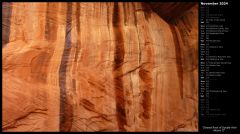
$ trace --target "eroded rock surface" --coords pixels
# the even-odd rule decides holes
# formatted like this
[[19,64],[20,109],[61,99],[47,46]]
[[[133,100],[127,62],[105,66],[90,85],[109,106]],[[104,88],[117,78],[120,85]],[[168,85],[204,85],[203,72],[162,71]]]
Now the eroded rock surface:
[[[198,25],[198,8],[196,4],[187,7],[182,4],[184,11],[177,16],[173,14],[175,5],[180,12],[181,4],[158,3],[154,7],[146,3],[42,3],[3,3],[3,19],[2,23],[3,31],[2,49],[3,97],[3,114],[2,127],[3,131],[198,131]],[[171,14],[171,12],[158,13],[169,7],[173,13],[170,24],[162,15]]]

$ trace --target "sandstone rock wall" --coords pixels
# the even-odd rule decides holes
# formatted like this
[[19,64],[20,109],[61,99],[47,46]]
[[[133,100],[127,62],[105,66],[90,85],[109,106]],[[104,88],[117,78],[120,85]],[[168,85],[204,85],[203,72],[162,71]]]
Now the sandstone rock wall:
[[198,131],[198,26],[198,8],[196,4],[177,18],[172,20],[171,24],[164,20],[160,15],[153,11],[151,6],[145,3],[53,3],[44,3],[3,3],[3,14],[2,29],[3,35],[2,45],[3,101],[3,114],[2,127],[3,131]]

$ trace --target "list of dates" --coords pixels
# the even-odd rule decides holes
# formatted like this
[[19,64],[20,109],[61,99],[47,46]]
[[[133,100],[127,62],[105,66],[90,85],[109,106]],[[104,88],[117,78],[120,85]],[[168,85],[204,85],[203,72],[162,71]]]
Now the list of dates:
[[230,18],[231,14],[225,11],[230,9],[230,2],[207,2],[200,2],[199,7],[199,70],[199,115],[202,120],[202,125],[200,129],[219,132],[223,132],[227,130],[227,129],[232,130],[237,129],[237,127],[233,125],[227,125],[223,123],[221,124],[221,120],[219,120],[219,124],[209,123],[205,123],[203,122],[219,119],[223,119],[228,116],[229,116],[225,109],[227,106],[223,105],[230,105],[223,102],[225,97],[229,95],[229,92],[233,89],[225,84],[229,81],[228,75],[231,75],[231,71],[232,61],[232,54],[228,50],[233,48],[230,41],[231,39],[231,22]]

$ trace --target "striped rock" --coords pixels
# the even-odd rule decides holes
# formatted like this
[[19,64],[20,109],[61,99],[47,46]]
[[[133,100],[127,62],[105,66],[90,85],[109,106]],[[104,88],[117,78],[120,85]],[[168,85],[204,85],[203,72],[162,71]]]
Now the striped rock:
[[[198,131],[198,4],[189,5],[169,3],[96,3],[19,3],[2,3],[3,12],[2,19],[2,60],[3,92],[2,127],[3,131]],[[173,12],[163,12],[169,9]]]

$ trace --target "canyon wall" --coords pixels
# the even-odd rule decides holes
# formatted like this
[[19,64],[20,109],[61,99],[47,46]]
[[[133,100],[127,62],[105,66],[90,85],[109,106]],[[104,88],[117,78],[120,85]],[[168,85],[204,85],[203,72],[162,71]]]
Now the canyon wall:
[[[187,8],[177,3],[178,14],[166,19],[164,15],[171,16],[171,12],[162,13],[169,8],[168,3],[159,3],[153,7],[151,4],[137,2],[133,3],[82,3],[2,3],[2,9],[2,78],[2,97],[3,102],[2,113],[2,131],[198,131],[198,4],[193,4]],[[171,3],[173,14],[177,14],[174,9],[175,4]],[[180,12],[181,6],[185,9]]]

